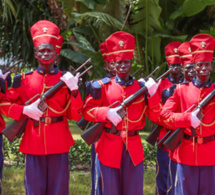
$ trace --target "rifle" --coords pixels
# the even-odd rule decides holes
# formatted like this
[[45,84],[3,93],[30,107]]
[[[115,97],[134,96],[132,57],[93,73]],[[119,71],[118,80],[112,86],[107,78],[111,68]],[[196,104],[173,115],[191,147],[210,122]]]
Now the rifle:
[[[160,125],[156,125],[155,127],[149,135],[146,140],[147,142],[153,146],[154,146],[159,136],[162,126]],[[166,133],[165,136],[158,142],[157,146],[164,151],[166,150],[162,147],[163,145],[163,143],[168,135]],[[172,87],[173,85],[170,87],[170,93],[171,91],[171,87],[172,89],[173,90],[172,92],[172,94],[175,88],[174,86],[173,88]],[[165,103],[164,101],[163,104]]]
[[[164,141],[163,145],[168,149],[171,151],[174,151],[181,143],[181,141],[183,137],[184,132],[184,128],[178,128]],[[204,116],[201,111],[203,109],[214,99],[215,95],[215,88],[211,93],[206,96],[198,105],[199,106],[193,105],[186,111],[186,112],[195,106],[197,107],[192,111],[193,113],[196,109],[200,109],[200,111],[197,115],[197,117],[201,120],[203,117]],[[194,128],[192,126],[191,128],[192,136],[193,136],[197,135]]]
[[[91,123],[91,122],[86,120],[82,117],[79,121],[76,122],[78,123],[76,123],[80,129],[84,131],[87,127],[88,128]],[[152,70],[154,71],[144,79],[147,80],[148,80],[148,78],[152,76],[159,68],[159,66],[154,69],[156,70]],[[134,77],[135,74],[139,72],[143,67],[144,69],[144,66],[140,66],[142,67],[138,68],[138,70],[134,72],[131,76],[132,77]],[[127,81],[128,84],[130,81]]]
[[[166,147],[165,148],[164,142],[168,139],[171,134],[172,134],[173,130],[171,130],[169,129],[168,131],[157,144],[157,147],[161,149],[165,152],[169,149]],[[195,136],[196,134],[196,132],[194,128],[192,127],[191,126],[192,130],[191,128],[192,132],[192,135]],[[189,109],[185,111],[185,113],[192,109],[195,105],[192,105]],[[181,141],[183,136],[178,136],[181,137],[180,141],[178,141],[179,145]],[[158,126],[160,126],[159,124]]]
[[[97,123],[96,123],[84,132],[81,136],[88,145],[90,145],[96,140],[98,135],[101,134],[106,123],[107,122],[99,122]],[[121,103],[116,107],[123,107],[117,112],[122,119],[124,117],[126,113],[124,109],[125,108],[127,107],[135,101],[141,96],[145,94],[147,91],[146,85],[127,98]],[[162,75],[157,79],[156,80],[158,81],[163,77],[168,74],[171,70],[170,69]]]
[[[29,117],[25,115],[19,120],[20,121],[15,120],[6,127],[2,132],[2,134],[4,134],[10,142],[13,142],[16,138],[20,138],[23,132],[24,132],[25,126]],[[47,106],[46,100],[47,100],[50,98],[64,86],[66,84],[62,81],[60,81],[52,87],[41,96],[40,94],[35,95],[35,96],[26,102],[25,105],[27,105],[33,100],[40,96],[40,102],[38,105],[38,109],[40,109],[43,113]],[[90,59],[89,58],[86,62],[76,69],[75,74],[82,68],[92,60]],[[94,67],[92,65],[80,74],[79,78],[85,74],[91,69]]]
[[10,70],[18,64],[24,61],[22,60],[20,60],[14,64],[6,69],[6,70],[3,71],[3,75],[4,74]]

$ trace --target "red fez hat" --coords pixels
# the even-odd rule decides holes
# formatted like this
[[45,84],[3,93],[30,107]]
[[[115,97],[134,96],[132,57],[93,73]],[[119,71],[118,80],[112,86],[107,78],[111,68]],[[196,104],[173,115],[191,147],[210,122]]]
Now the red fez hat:
[[182,65],[190,64],[194,64],[194,63],[191,50],[189,41],[182,43],[178,48],[178,52],[181,59],[181,61]]
[[204,61],[208,61],[212,62],[213,58],[214,49],[215,45],[215,41],[213,37],[211,35],[205,34],[196,34],[190,41],[190,45],[193,57],[193,59],[195,63],[197,62]]
[[35,48],[37,48],[40,44],[47,43],[52,44],[55,48],[58,43],[58,40],[59,30],[58,26],[53,23],[53,22],[46,20],[40,20],[33,25],[30,30],[33,41]]
[[166,60],[168,64],[168,65],[173,64],[181,64],[181,62],[180,57],[178,52],[178,48],[182,43],[177,41],[173,41],[175,42],[172,42],[167,45],[166,44],[165,50],[165,54]]
[[56,46],[56,51],[57,55],[61,55],[60,54],[62,48],[63,40],[64,40],[62,36],[60,35],[58,35],[58,42]]
[[135,40],[134,36],[126,32],[120,31],[118,31],[109,36],[105,41],[106,47],[108,51],[108,52],[106,55],[110,57],[110,55],[114,62],[115,61],[125,59],[132,59],[135,46]]

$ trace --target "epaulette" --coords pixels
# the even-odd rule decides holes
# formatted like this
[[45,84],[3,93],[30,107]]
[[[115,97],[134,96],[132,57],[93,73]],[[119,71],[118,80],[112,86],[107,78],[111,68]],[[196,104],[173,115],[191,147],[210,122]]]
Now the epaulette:
[[24,73],[26,75],[28,75],[33,73],[33,71],[29,71]]
[[29,75],[33,73],[33,71],[29,71],[29,72],[22,73],[14,76],[14,79],[12,87],[15,88],[17,88],[21,86],[21,80],[26,78],[24,77],[27,75]]
[[2,78],[0,78],[0,82],[1,92],[5,94],[6,92],[6,84],[4,79]]
[[91,90],[91,81],[86,81],[85,84],[85,97],[88,96]]
[[11,81],[11,75],[10,74],[6,77],[7,85],[8,88],[11,87],[12,82]]
[[111,82],[110,78],[104,77],[106,78],[95,80],[92,82],[91,81],[90,93],[92,97],[96,100],[96,99],[100,99],[101,97],[101,88],[106,84]]
[[173,94],[177,85],[176,84],[172,84],[174,85],[171,85],[169,89],[164,89],[162,92],[162,103],[165,104],[165,103],[169,97],[171,97]]
[[21,86],[21,81],[22,75],[20,74],[16,75],[15,74],[14,79],[12,87],[14,88],[17,88]]

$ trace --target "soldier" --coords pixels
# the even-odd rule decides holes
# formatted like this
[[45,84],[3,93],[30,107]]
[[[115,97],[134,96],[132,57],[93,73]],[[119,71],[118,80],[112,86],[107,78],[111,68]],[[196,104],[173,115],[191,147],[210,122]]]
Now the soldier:
[[[180,194],[190,194],[188,195],[205,194],[210,195],[215,194],[215,187],[214,183],[215,177],[215,159],[214,155],[215,149],[215,138],[214,133],[215,127],[214,123],[215,119],[214,114],[214,105],[215,101],[213,99],[202,111],[205,114],[201,121],[196,116],[199,111],[199,109],[192,113],[193,108],[187,112],[184,112],[193,105],[198,105],[199,102],[207,96],[210,92],[214,90],[214,85],[210,79],[210,73],[212,70],[212,63],[215,44],[214,38],[212,36],[205,34],[198,34],[191,39],[190,46],[195,64],[196,78],[194,78],[192,82],[186,83],[177,86],[172,97],[169,98],[164,106],[163,106],[160,118],[167,127],[173,129],[180,128],[184,128],[184,132],[181,144],[173,153],[172,158],[177,164],[175,195]],[[197,133],[195,137],[191,135],[191,126],[195,129]]]
[[[35,56],[38,61],[39,65],[36,70],[18,75],[15,76],[13,86],[8,92],[5,100],[9,105],[2,106],[3,112],[5,115],[18,120],[24,115],[27,115],[29,118],[20,144],[19,151],[25,154],[25,186],[26,194],[69,194],[69,166],[68,153],[71,146],[75,143],[70,132],[67,119],[74,120],[79,120],[81,117],[83,104],[78,87],[78,79],[79,73],[75,76],[68,72],[64,74],[58,68],[55,64],[57,55],[56,46],[60,46],[59,39],[59,28],[52,22],[45,20],[40,20],[31,27],[31,34],[35,48]],[[45,102],[49,105],[43,113],[38,109],[39,99],[29,105],[24,105],[26,101],[38,94],[42,94],[48,90],[51,87],[61,80],[64,81],[67,86],[62,87],[58,92]]]
[[[182,71],[184,76],[184,80],[182,84],[185,83],[192,81],[195,76],[194,65],[194,63],[192,55],[190,46],[189,41],[182,43],[178,48],[178,52],[181,60],[182,68],[183,68]],[[171,160],[170,161],[168,175],[167,179],[167,183],[168,195],[172,195],[174,194],[175,180],[176,170],[177,164],[172,157],[173,152],[169,151],[169,156]],[[174,93],[174,90],[173,91]]]
[[97,80],[92,83],[92,87],[94,88],[94,95],[89,94],[86,99],[84,109],[84,118],[93,122],[106,122],[105,127],[96,146],[96,150],[100,164],[103,188],[101,194],[107,194],[116,195],[120,194],[129,195],[137,194],[139,195],[143,194],[143,161],[144,157],[141,139],[138,133],[145,125],[145,118],[146,114],[150,119],[157,121],[160,110],[159,97],[155,95],[158,85],[151,77],[145,84],[148,89],[148,106],[145,105],[144,95],[130,105],[126,110],[127,113],[123,119],[117,114],[118,108],[113,108],[107,107],[117,101],[121,102],[141,88],[141,84],[129,75],[132,64],[132,59],[135,46],[135,40],[133,36],[128,33],[121,31],[114,33],[107,38],[105,42],[108,51],[107,56],[111,55],[116,64],[116,77],[103,79],[103,81]]
[[[95,153],[95,146],[96,145],[92,144],[91,151],[91,184],[92,188],[91,189],[91,195],[97,194],[101,194],[102,190],[102,181],[100,171],[100,164],[99,162],[97,153]],[[103,58],[104,64],[104,68],[106,72],[106,76],[103,78],[111,78],[115,76],[116,74],[115,63],[111,57],[111,55],[108,56],[106,55],[108,51],[107,50],[105,42],[104,42],[100,44],[100,50]],[[91,89],[91,82],[86,82],[86,87],[87,91],[86,96],[91,92],[93,96],[93,92],[89,89]],[[101,80],[102,82],[102,79]]]
[[[183,82],[183,78],[181,75],[181,68],[182,70],[181,61],[178,52],[178,48],[181,44],[181,42],[175,41],[170,43],[165,47],[165,54],[168,67],[172,69],[172,71],[169,76],[168,78],[165,78],[161,80],[158,90],[158,93],[162,101],[162,105],[164,105],[166,101],[174,92],[174,90],[176,86],[176,84],[181,83]],[[164,148],[162,147],[158,147],[157,150],[157,158],[156,173],[157,171],[156,178],[156,194],[162,195],[166,195],[167,193],[171,188],[172,182],[168,189],[167,186],[167,179],[169,172],[169,166],[170,160],[168,155],[169,155],[168,151],[164,150]],[[166,128],[162,127],[158,138],[158,142],[160,141],[167,132]]]

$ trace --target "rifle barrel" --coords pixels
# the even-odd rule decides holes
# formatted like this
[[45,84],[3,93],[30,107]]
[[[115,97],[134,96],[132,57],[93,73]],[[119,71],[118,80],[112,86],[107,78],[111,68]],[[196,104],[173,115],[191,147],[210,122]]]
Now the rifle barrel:
[[3,75],[4,74],[14,67],[15,66],[23,61],[24,60],[19,60],[19,61],[5,70],[3,71]]
[[85,65],[91,62],[91,58],[89,58],[89,59],[75,70],[75,74],[76,73],[82,69]]

